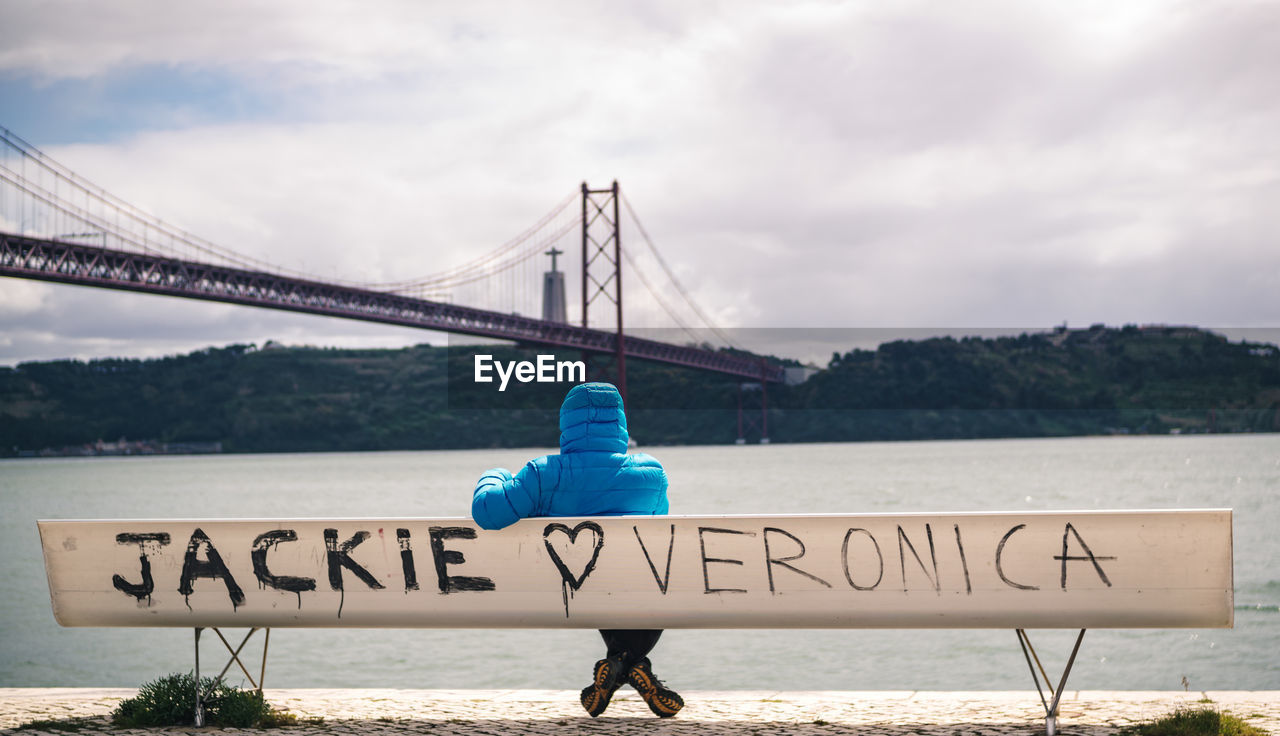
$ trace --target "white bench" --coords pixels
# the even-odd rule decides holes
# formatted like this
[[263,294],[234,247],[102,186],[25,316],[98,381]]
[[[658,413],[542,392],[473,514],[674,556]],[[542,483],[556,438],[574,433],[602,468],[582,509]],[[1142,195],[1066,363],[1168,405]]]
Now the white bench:
[[[481,530],[470,519],[157,520],[39,521],[55,619],[64,626],[165,626],[194,628],[198,676],[200,631],[212,627],[231,653],[232,660],[260,689],[271,627],[772,628],[1014,628],[1046,710],[1047,733],[1056,732],[1058,703],[1085,631],[1090,628],[1231,627],[1233,622],[1231,510],[1180,510],[858,515],[548,518],[527,519],[500,531]],[[1081,630],[1056,690],[1025,635],[1031,628],[1068,628]],[[250,635],[266,628],[262,669],[256,681],[238,657]],[[219,630],[226,627],[250,628],[240,646],[233,649]]]

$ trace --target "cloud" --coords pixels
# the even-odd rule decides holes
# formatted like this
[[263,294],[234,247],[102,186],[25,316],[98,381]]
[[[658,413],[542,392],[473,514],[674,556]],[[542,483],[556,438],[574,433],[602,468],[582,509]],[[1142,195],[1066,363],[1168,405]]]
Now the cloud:
[[[15,3],[0,34],[0,74],[39,112],[44,89],[65,100],[79,88],[97,87],[101,104],[84,133],[67,126],[47,152],[122,198],[235,250],[332,279],[380,281],[430,274],[474,258],[519,233],[584,180],[603,187],[616,177],[669,263],[705,311],[732,327],[1045,327],[1062,323],[1172,322],[1244,327],[1280,324],[1278,227],[1280,95],[1280,8],[1267,3],[1209,6],[1172,3],[1078,4],[987,2],[945,6],[905,3],[688,4],[651,2],[617,6],[473,4],[276,4],[79,6],[65,25],[47,4]],[[658,325],[669,321],[651,300],[628,303],[629,324]],[[5,292],[0,310],[8,334],[32,318]],[[105,139],[91,133],[139,108],[150,118]],[[632,228],[623,237],[654,281],[663,280]],[[141,321],[134,327],[138,347],[166,328]],[[305,339],[324,343],[329,328],[312,319]],[[61,300],[65,287],[45,287],[43,300]],[[119,310],[115,301],[85,308]]]
[[207,347],[234,344],[265,344],[269,339],[283,344],[334,347],[400,347],[424,343],[444,345],[447,337],[438,333],[246,307],[80,287],[44,284],[0,277],[0,286],[7,295],[12,287],[36,290],[42,307],[17,316],[1,311],[0,365],[11,365],[32,360],[87,359],[102,357],[156,357],[186,353]]
[[285,68],[296,77],[370,77],[386,69],[430,58],[447,30],[433,21],[431,9],[414,2],[383,4],[383,12],[372,12],[368,4],[344,2],[313,3],[285,0],[264,6],[246,2],[198,2],[174,4],[156,0],[104,5],[90,1],[26,2],[18,1],[6,8],[7,30],[1,36],[0,68],[25,70],[44,80],[63,78],[93,78],[125,68],[152,66],[234,67],[250,74]]

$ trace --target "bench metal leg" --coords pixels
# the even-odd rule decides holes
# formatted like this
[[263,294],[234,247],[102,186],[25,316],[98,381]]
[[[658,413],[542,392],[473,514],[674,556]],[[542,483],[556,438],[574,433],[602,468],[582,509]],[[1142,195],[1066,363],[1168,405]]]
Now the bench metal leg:
[[[226,664],[214,679],[215,682],[221,681],[233,663],[239,666],[249,682],[257,692],[261,693],[264,686],[266,665],[269,643],[270,628],[251,628],[235,649],[217,627],[211,627],[229,654],[229,658]],[[256,681],[240,658],[240,654],[251,637],[260,630],[264,630],[264,642],[260,672]],[[205,724],[205,715],[203,706],[204,696],[201,685],[200,668],[200,637],[204,627],[196,627],[194,631],[195,651],[195,725],[202,728]]]
[[266,667],[270,632],[270,628],[266,628],[264,632],[264,644],[261,662],[260,674],[258,681],[258,691],[261,695],[262,689],[265,685],[265,671]]
[[[1016,632],[1022,649],[1046,712],[1045,727],[1047,736],[1056,736],[1058,727],[1058,718],[1060,701],[1064,692],[1066,683],[1081,645],[1086,629],[1081,629],[1055,692],[1050,680],[1024,629],[1017,629]],[[1046,699],[1044,691],[1047,687],[1051,701]],[[1040,684],[1043,675],[1044,689]]]
[[269,638],[269,629],[266,630],[266,637],[264,644],[262,667],[262,672],[256,681],[239,657],[241,651],[252,636],[261,629],[252,627],[238,646],[233,649],[228,641],[217,627],[212,629],[229,652],[230,658],[215,680],[221,680],[233,663],[238,665],[250,683],[256,691],[261,692],[262,688],[262,680],[265,675],[265,663]]
[[195,700],[194,723],[195,727],[203,727],[205,722],[202,699],[202,693],[200,672],[199,655],[200,649],[199,644],[202,628],[196,627],[194,630],[194,650],[195,657],[194,678]]

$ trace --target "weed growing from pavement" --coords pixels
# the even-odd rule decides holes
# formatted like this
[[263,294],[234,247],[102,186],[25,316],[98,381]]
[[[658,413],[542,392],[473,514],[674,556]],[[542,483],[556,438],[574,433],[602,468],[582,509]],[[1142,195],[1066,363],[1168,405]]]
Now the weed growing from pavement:
[[1150,723],[1127,727],[1120,731],[1126,736],[1266,736],[1266,732],[1233,715],[1213,709],[1203,707],[1198,709],[1186,708],[1178,708],[1170,715],[1159,718]]
[[[144,684],[136,697],[123,700],[111,714],[112,723],[125,728],[193,725],[195,718],[194,708],[196,680],[193,674],[172,674]],[[265,702],[261,692],[240,690],[214,678],[201,678],[200,683],[206,724],[212,726],[243,728],[277,727],[296,724],[297,716],[274,709]]]

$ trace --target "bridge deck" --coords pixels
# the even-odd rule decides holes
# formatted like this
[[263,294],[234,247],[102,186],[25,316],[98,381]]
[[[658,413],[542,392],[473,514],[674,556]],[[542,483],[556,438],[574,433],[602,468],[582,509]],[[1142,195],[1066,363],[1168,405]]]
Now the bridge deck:
[[[0,233],[0,275],[246,305],[516,341],[534,345],[614,354],[618,338],[615,333],[394,294],[153,255]],[[760,359],[717,352],[624,335],[624,349],[627,356],[716,372],[751,381],[782,382],[783,370]]]

